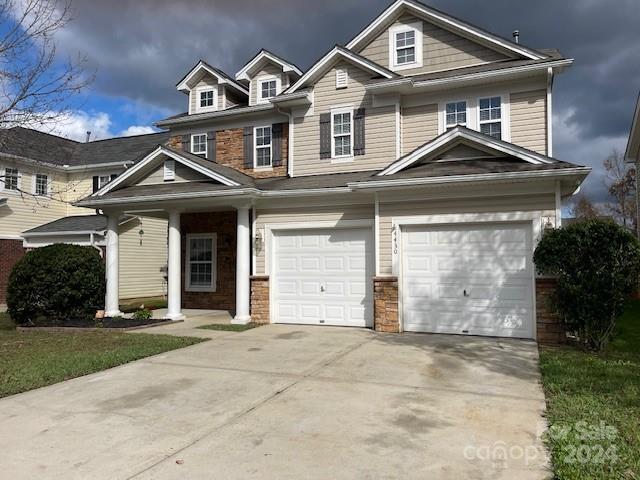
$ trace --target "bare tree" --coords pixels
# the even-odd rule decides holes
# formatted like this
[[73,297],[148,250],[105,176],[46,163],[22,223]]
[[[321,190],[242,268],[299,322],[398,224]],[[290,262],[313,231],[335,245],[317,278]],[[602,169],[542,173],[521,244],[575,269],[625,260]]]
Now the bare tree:
[[575,199],[572,206],[570,210],[572,217],[583,220],[597,218],[602,216],[602,213],[599,209],[590,199],[583,195],[581,195]]
[[606,205],[608,209],[624,226],[635,229],[637,224],[636,205],[635,167],[625,162],[624,155],[617,150],[613,150],[611,154],[604,160],[603,164],[606,170],[607,176],[605,182],[612,200]]

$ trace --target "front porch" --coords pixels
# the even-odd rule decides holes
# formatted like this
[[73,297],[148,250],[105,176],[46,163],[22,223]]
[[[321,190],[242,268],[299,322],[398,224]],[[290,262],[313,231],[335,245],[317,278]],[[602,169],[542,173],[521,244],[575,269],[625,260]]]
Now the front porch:
[[[199,318],[205,311],[217,311],[228,312],[231,316],[231,323],[244,324],[251,322],[250,307],[251,238],[250,206],[243,205],[234,207],[220,206],[207,211],[182,207],[142,212],[136,211],[137,215],[160,217],[168,219],[167,244],[167,309],[155,313],[172,320],[182,320],[191,315]],[[120,282],[120,240],[117,227],[118,220],[124,211],[107,211],[107,221],[105,257],[106,261],[106,287],[105,312],[108,317],[122,315],[118,305]]]

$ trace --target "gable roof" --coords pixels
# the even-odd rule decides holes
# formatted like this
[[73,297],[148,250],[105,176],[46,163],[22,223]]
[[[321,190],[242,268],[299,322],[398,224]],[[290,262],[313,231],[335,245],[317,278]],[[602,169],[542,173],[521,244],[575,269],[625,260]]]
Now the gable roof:
[[291,72],[295,74],[299,77],[303,75],[302,71],[294,64],[286,61],[281,57],[263,48],[246,64],[237,72],[235,76],[236,80],[250,80],[254,70],[261,65],[263,61],[267,60],[277,64],[282,67],[283,72],[287,73]]
[[[164,145],[160,145],[149,153],[137,163],[113,180],[91,195],[93,197],[99,197],[114,190],[125,183],[129,179],[143,173],[145,167],[162,155],[166,156],[224,186],[231,187],[238,187],[244,185],[250,185],[254,182],[252,178],[230,167],[224,166],[190,153],[179,150]],[[175,183],[169,184],[175,186]]]
[[248,97],[249,93],[245,87],[233,79],[223,71],[217,68],[213,67],[203,60],[199,60],[197,64],[177,83],[176,87],[178,90],[186,93],[192,89],[188,84],[195,76],[205,72],[215,77],[220,84],[228,85],[240,93]]
[[639,95],[636,104],[628,141],[625,153],[625,160],[628,162],[640,161],[640,93]]
[[500,153],[507,157],[514,157],[524,161],[535,165],[556,163],[558,160],[495,138],[467,128],[458,126],[451,130],[440,135],[434,139],[418,147],[414,150],[391,164],[377,175],[382,176],[392,175],[406,169],[428,155],[456,145],[462,140],[464,140],[471,145],[477,145],[480,149],[484,150],[488,149]]
[[373,61],[358,54],[339,45],[335,45],[330,51],[323,56],[295,83],[284,92],[288,94],[294,92],[308,83],[312,82],[320,76],[324,74],[328,67],[337,57],[341,57],[359,66],[364,69],[373,73],[386,79],[398,78],[399,75]]
[[62,167],[69,169],[89,168],[101,165],[122,165],[134,162],[151,148],[168,141],[170,132],[162,132],[92,141],[83,143],[35,130],[22,127],[13,127],[8,129],[0,129],[0,154],[14,156],[21,160],[33,161],[54,167]]
[[383,30],[399,16],[400,12],[407,11],[433,23],[479,43],[488,46],[523,57],[535,60],[543,59],[546,55],[539,51],[514,42],[497,35],[415,0],[397,0],[386,9],[372,22],[368,25],[347,44],[347,49],[359,50],[365,46],[372,38]]

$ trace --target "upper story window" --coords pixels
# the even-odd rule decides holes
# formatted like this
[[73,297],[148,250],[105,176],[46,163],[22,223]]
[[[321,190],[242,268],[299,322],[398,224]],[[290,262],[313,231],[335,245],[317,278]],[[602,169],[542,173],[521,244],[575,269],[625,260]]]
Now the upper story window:
[[217,110],[217,87],[207,86],[202,86],[197,88],[193,93],[196,96],[195,101],[195,112],[191,113],[200,113]]
[[479,126],[480,132],[498,139],[502,139],[502,118],[501,97],[497,96],[498,97],[483,98],[479,99]]
[[446,104],[445,113],[445,126],[447,131],[457,126],[467,126],[467,101],[459,101],[457,102],[450,102]]
[[7,167],[4,172],[4,178],[0,178],[4,183],[4,188],[7,190],[17,191],[20,187],[19,182],[20,184],[20,177],[18,169],[9,167]]
[[280,86],[280,79],[276,77],[271,77],[267,78],[258,79],[257,88],[257,103],[266,103],[269,99],[274,97],[279,94]]
[[353,113],[352,109],[336,109],[331,112],[332,151],[332,158],[351,157],[353,154],[352,148],[353,142],[353,131],[352,127]]
[[33,191],[35,195],[40,196],[46,196],[49,191],[49,180],[48,175],[44,174],[34,174],[34,180]]
[[390,69],[395,70],[400,70],[410,68],[414,68],[422,66],[422,21],[409,24],[404,24],[393,27],[389,30],[389,49],[390,57],[389,61]]
[[268,167],[272,166],[272,126],[265,126],[263,127],[256,127],[254,132],[255,144],[255,168]]
[[109,183],[114,175],[102,175],[98,176],[98,189],[102,188]]
[[207,133],[201,134],[195,134],[191,136],[191,153],[199,155],[202,155],[206,157],[207,153]]

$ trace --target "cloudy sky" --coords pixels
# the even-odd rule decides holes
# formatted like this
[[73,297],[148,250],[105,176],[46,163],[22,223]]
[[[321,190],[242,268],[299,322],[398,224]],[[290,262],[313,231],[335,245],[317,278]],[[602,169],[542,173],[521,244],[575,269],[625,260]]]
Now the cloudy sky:
[[[232,75],[263,46],[306,69],[335,43],[345,44],[389,4],[391,0],[189,0],[175,1],[153,0],[114,0],[107,2],[73,0],[74,19],[57,40],[61,54],[84,54],[96,72],[96,81],[78,102],[77,110],[66,123],[62,133],[82,139],[86,130],[92,130],[96,138],[149,131],[152,122],[185,109],[186,98],[175,89],[175,84],[201,58]],[[600,202],[605,196],[600,162],[614,148],[624,151],[636,98],[640,89],[640,0],[486,0],[428,0],[430,4],[509,39],[514,28],[520,30],[522,43],[529,47],[557,47],[568,57],[576,58],[574,66],[557,78],[554,90],[554,153],[557,158],[597,168],[582,190]]]

